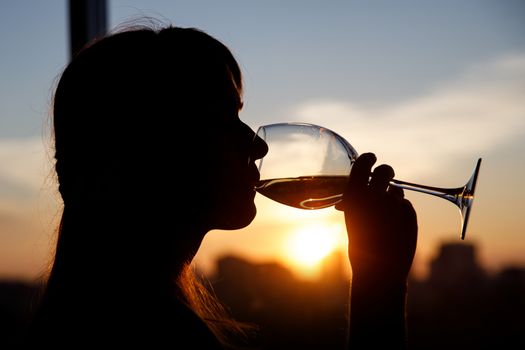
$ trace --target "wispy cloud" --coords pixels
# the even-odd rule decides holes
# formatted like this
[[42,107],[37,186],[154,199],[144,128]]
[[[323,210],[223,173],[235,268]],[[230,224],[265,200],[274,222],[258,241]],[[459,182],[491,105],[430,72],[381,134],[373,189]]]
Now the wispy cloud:
[[350,141],[359,152],[372,151],[377,153],[380,161],[390,162],[405,175],[412,178],[432,173],[461,160],[472,159],[472,167],[477,157],[482,157],[484,153],[517,137],[525,132],[525,52],[501,57],[493,61],[473,66],[456,79],[437,87],[431,93],[394,104],[378,107],[366,107],[347,101],[339,101],[326,99],[306,102],[293,108],[290,115],[296,120],[319,124],[335,130]]
[[[455,79],[439,86],[431,93],[393,104],[376,107],[363,106],[347,101],[324,99],[308,101],[292,108],[289,114],[291,119],[323,125],[334,130],[349,140],[359,152],[371,151],[376,152],[380,161],[390,163],[396,167],[396,171],[408,180],[425,176],[459,161],[471,159],[473,167],[476,158],[525,132],[525,53],[516,53],[473,66]],[[0,199],[10,197],[21,197],[37,192],[50,185],[51,164],[48,146],[41,136],[32,138],[0,140]]]
[[48,180],[52,179],[51,165],[49,149],[41,137],[35,137],[31,138],[0,140],[0,201],[27,199],[33,198],[36,194],[54,184]]

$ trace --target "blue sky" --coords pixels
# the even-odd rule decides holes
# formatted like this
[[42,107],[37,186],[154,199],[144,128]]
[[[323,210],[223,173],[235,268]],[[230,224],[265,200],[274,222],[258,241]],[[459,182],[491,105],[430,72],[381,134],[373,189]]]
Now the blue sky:
[[[170,1],[166,0],[120,1],[109,1],[110,28],[133,18],[149,16],[166,23],[201,28],[221,40],[232,49],[243,69],[246,87],[245,104],[241,117],[254,128],[265,123],[297,120],[313,122],[330,127],[349,139],[359,151],[375,151],[380,160],[394,165],[399,178],[440,186],[456,187],[466,181],[478,157],[484,157],[479,190],[471,228],[484,248],[483,257],[489,264],[525,263],[519,256],[525,245],[522,180],[525,176],[523,156],[525,149],[525,25],[525,2],[516,0],[488,1],[484,0],[442,1],[416,0],[384,1],[233,1]],[[12,203],[28,203],[32,193],[40,191],[47,173],[46,126],[53,85],[68,59],[67,1],[10,1],[0,2],[0,206],[0,247],[0,255],[8,256],[11,266],[20,264],[19,273],[33,273],[41,259],[36,258],[31,268],[24,265],[25,258],[47,239],[34,233],[13,233],[3,219],[29,214]],[[436,243],[453,235],[460,221],[452,205],[414,195],[412,199],[420,214],[420,225],[426,234],[421,240],[421,251],[429,256]],[[264,212],[254,224],[253,232],[266,224]],[[277,208],[263,201],[260,206],[270,213]],[[252,233],[248,230],[239,241],[247,245]],[[215,247],[220,238],[210,235]],[[46,248],[37,249],[41,256]]]
[[[525,47],[525,4],[521,1],[449,1],[290,1],[115,1],[109,1],[110,27],[134,17],[145,15],[162,19],[178,25],[200,27],[224,41],[235,52],[245,71],[247,88],[247,112],[254,121],[285,117],[276,115],[279,109],[306,99],[325,97],[347,99],[368,104],[380,104],[422,94],[460,74],[473,63],[494,59],[498,54],[520,51]],[[2,47],[0,94],[1,116],[0,137],[39,135],[40,125],[36,122],[49,95],[52,78],[59,74],[67,59],[67,38],[66,1],[4,1],[0,6],[0,40]]]

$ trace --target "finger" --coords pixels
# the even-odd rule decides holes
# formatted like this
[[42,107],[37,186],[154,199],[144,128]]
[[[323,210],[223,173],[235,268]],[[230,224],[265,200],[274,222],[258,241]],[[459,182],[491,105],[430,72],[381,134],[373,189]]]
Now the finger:
[[393,179],[394,175],[394,169],[388,165],[384,164],[375,168],[372,174],[369,187],[373,190],[380,192],[385,192],[389,186],[389,182]]
[[352,166],[349,179],[348,187],[355,188],[363,188],[367,186],[369,182],[369,179],[372,167],[376,161],[376,156],[372,153],[365,153],[360,155]]
[[343,197],[342,202],[338,203],[335,207],[335,209],[340,210],[345,210],[345,207],[347,207],[346,202],[354,196],[356,192],[364,190],[367,187],[372,166],[376,161],[376,156],[372,153],[364,153],[358,157],[355,162],[352,166],[350,174],[348,183],[343,193]]
[[403,188],[395,186],[389,185],[387,191],[390,194],[395,197],[400,198],[404,198],[404,192]]

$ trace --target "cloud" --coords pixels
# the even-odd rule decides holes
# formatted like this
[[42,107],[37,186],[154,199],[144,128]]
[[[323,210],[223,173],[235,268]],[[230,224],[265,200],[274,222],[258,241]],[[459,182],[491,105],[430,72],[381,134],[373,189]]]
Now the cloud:
[[31,138],[0,140],[0,200],[4,201],[16,199],[31,199],[41,191],[47,188],[53,182],[49,182],[52,172],[52,165],[49,155],[49,150],[40,136]]
[[396,172],[412,179],[417,176],[422,177],[461,161],[472,160],[472,168],[477,158],[495,148],[525,133],[525,53],[502,56],[490,62],[474,65],[456,79],[436,87],[431,93],[386,106],[374,107],[361,106],[351,102],[326,99],[306,102],[293,108],[290,115],[296,120],[323,125],[337,132],[350,141],[359,152],[374,151],[381,162],[388,162],[396,167]]
[[[311,100],[293,107],[288,114],[294,120],[318,124],[330,128],[349,140],[359,152],[371,151],[377,154],[379,161],[391,164],[395,167],[398,178],[410,181],[425,178],[433,174],[449,174],[443,170],[463,161],[468,163],[466,169],[474,165],[477,158],[525,133],[525,52],[500,57],[492,61],[474,65],[455,79],[436,87],[431,93],[389,105],[370,107],[347,101],[328,99]],[[53,185],[50,151],[42,137],[0,140],[0,199],[29,196]],[[469,174],[462,173],[457,176],[466,178]]]

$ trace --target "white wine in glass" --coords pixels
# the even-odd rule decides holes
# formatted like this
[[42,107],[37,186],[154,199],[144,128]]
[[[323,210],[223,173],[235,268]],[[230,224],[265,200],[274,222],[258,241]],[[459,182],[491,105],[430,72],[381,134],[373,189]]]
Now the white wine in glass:
[[[348,141],[333,131],[321,126],[305,123],[278,123],[260,126],[256,134],[268,144],[269,150],[266,156],[257,161],[261,179],[256,188],[259,193],[273,200],[286,205],[302,209],[320,209],[334,205],[340,201],[347,182],[351,168],[359,154]],[[389,185],[433,195],[447,200],[453,203],[460,209],[461,219],[461,239],[465,238],[466,230],[474,198],[476,184],[482,158],[479,158],[474,171],[468,182],[463,186],[455,188],[441,188],[412,183],[395,179],[391,180]]]

